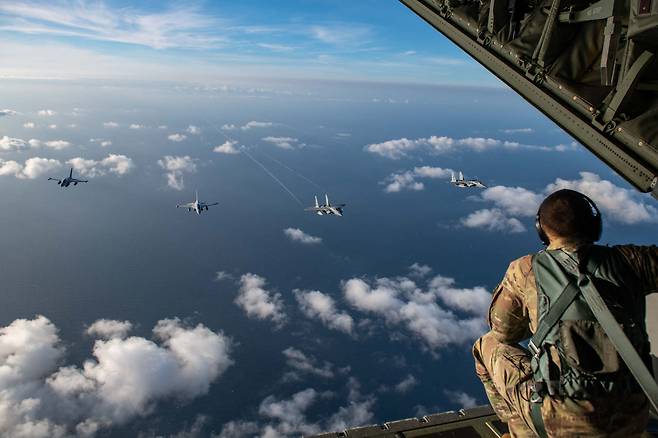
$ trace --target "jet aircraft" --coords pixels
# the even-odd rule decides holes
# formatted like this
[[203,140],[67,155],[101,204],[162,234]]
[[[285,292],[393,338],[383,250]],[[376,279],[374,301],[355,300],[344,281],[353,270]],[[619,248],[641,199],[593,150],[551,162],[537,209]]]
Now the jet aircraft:
[[198,191],[195,191],[195,201],[189,203],[175,206],[178,208],[187,208],[188,212],[195,211],[199,216],[203,210],[208,210],[210,206],[218,205],[218,202],[210,203],[206,203],[198,200]]
[[73,177],[73,168],[71,168],[70,171],[69,176],[62,179],[54,178],[48,178],[49,181],[54,180],[58,182],[56,183],[62,187],[69,187],[71,183],[75,186],[79,183],[85,183],[89,182],[86,180],[82,180],[74,178]]
[[483,184],[480,180],[474,179],[464,179],[463,173],[460,170],[459,174],[459,178],[455,178],[454,171],[451,175],[451,182],[454,186],[462,188],[486,188],[487,186]]
[[330,215],[343,216],[343,209],[347,204],[343,204],[331,205],[327,194],[325,194],[325,204],[321,205],[319,204],[317,196],[315,196],[315,205],[304,210],[308,211],[312,211],[319,215]]

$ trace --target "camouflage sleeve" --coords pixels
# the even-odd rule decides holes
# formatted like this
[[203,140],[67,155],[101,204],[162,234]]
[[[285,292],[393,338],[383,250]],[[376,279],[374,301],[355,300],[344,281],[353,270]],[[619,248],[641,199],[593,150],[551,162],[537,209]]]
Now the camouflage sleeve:
[[511,263],[502,281],[493,292],[493,296],[489,311],[489,325],[492,332],[498,341],[509,344],[514,344],[530,337],[531,333],[529,329],[529,317],[523,297],[523,291],[520,291],[517,284],[514,280],[516,271],[519,270],[518,261]]
[[658,246],[646,246],[624,245],[614,247],[620,251],[633,269],[639,276],[643,290],[641,291],[646,295],[658,292]]

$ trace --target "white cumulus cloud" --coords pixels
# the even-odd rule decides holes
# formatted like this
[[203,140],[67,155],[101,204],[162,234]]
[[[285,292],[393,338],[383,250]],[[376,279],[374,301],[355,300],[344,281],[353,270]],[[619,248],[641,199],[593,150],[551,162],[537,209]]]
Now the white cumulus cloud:
[[15,110],[7,109],[0,109],[0,117],[7,116],[12,116],[18,114]]
[[270,143],[282,149],[286,149],[290,150],[300,146],[298,138],[288,137],[279,137],[269,136],[262,138],[262,141]]
[[44,110],[39,110],[38,113],[39,116],[53,116],[57,113],[56,112],[50,109],[42,109]]
[[241,152],[235,147],[237,145],[237,141],[229,140],[220,145],[217,145],[213,150],[214,152],[226,154],[237,154]]
[[211,385],[233,362],[230,356],[231,340],[220,332],[214,332],[200,324],[195,327],[188,327],[176,319],[160,320],[152,331],[158,342],[139,337],[96,339],[93,349],[93,358],[87,359],[82,366],[62,365],[65,355],[65,349],[55,326],[46,317],[38,316],[33,319],[19,319],[0,329],[0,367],[3,377],[0,381],[0,435],[16,437],[92,436],[141,416],[147,416],[161,400],[173,398],[186,401],[206,393]]
[[27,147],[25,140],[9,137],[5,135],[5,136],[0,137],[0,151],[7,152],[12,151],[16,151]]
[[158,165],[163,169],[167,171],[166,174],[168,186],[177,190],[183,190],[184,186],[184,180],[183,175],[186,173],[196,173],[197,167],[195,160],[188,156],[171,156],[167,155],[158,161]]
[[285,323],[286,318],[280,293],[273,293],[265,289],[266,282],[265,278],[255,274],[247,273],[240,277],[240,287],[237,296],[234,301],[236,305],[243,309],[249,318],[254,318],[262,320],[270,320],[276,325],[280,327]]
[[383,181],[379,184],[385,185],[384,191],[388,193],[396,193],[404,190],[419,191],[425,188],[424,183],[416,180],[426,178],[431,179],[446,178],[451,175],[452,169],[446,169],[438,167],[426,166],[422,166],[420,167],[416,167],[412,170],[399,173],[394,173],[390,175]]
[[26,160],[24,164],[19,163],[13,160],[7,161],[0,159],[0,176],[14,176],[20,179],[35,179],[51,171],[57,170],[62,166],[61,162],[57,160],[38,157],[34,157]]
[[77,170],[82,175],[88,177],[92,177],[104,176],[109,172],[119,176],[129,173],[135,166],[132,159],[124,155],[110,154],[102,160],[85,159],[81,157],[76,157],[67,161],[69,165]]
[[467,217],[461,219],[462,225],[468,228],[482,228],[491,231],[499,231],[507,233],[520,233],[526,231],[526,227],[517,218],[509,217],[502,211],[499,209],[493,208],[495,209],[481,209],[469,214]]
[[201,133],[201,129],[198,127],[190,124],[186,130],[189,134],[195,135],[199,135]]
[[[404,328],[413,337],[419,340],[430,352],[435,353],[440,349],[447,346],[468,344],[487,330],[484,321],[485,308],[480,303],[491,298],[484,288],[462,289],[455,288],[453,279],[439,275],[430,280],[424,290],[408,277],[380,278],[370,281],[360,278],[353,278],[343,282],[342,287],[345,298],[354,308],[380,318],[389,326]],[[467,300],[478,299],[474,304],[467,304]]]
[[133,325],[130,321],[122,321],[106,319],[99,319],[88,327],[85,332],[91,336],[105,339],[120,338],[124,339],[132,329]]
[[117,123],[112,121],[108,121],[103,123],[103,126],[107,128],[116,128],[120,125]]
[[295,290],[294,293],[296,299],[303,314],[310,319],[317,319],[329,328],[349,334],[353,334],[354,322],[352,316],[345,312],[338,311],[336,307],[335,300],[330,296],[319,291],[311,291]]
[[302,230],[298,228],[287,228],[283,230],[283,231],[286,236],[293,241],[308,245],[318,244],[322,243],[322,238],[310,235],[306,233]]
[[178,133],[176,133],[169,135],[168,138],[171,141],[176,142],[180,142],[184,141],[187,137],[186,135]]
[[36,126],[34,122],[27,122],[23,124],[23,127],[28,129],[32,129]]
[[282,351],[282,353],[286,359],[287,365],[294,370],[285,377],[296,380],[299,379],[299,374],[309,374],[325,378],[334,378],[333,364],[325,361],[321,366],[315,357],[306,354],[299,350],[292,347],[290,347]]

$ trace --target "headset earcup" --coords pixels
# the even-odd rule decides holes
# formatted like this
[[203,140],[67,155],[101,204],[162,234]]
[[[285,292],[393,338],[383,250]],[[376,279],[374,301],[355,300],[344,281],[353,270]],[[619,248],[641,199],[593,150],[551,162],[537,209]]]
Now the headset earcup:
[[549,240],[541,225],[540,217],[539,212],[538,212],[536,216],[535,224],[535,228],[537,232],[539,238],[544,245],[548,245],[549,244]]

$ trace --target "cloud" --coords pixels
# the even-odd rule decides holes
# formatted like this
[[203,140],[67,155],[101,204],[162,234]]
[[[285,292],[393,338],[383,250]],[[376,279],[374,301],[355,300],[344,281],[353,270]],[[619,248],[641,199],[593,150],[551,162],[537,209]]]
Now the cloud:
[[57,160],[38,157],[34,157],[26,160],[24,164],[21,164],[13,160],[7,161],[0,159],[0,176],[5,176],[12,175],[20,179],[35,179],[51,171],[58,170],[61,166],[61,162]]
[[51,141],[47,141],[43,143],[45,146],[56,150],[59,150],[67,148],[71,146],[71,143],[67,141],[63,140],[53,140]]
[[394,390],[399,393],[403,394],[408,392],[415,387],[419,382],[413,375],[409,374],[404,379],[394,386]]
[[274,52],[288,52],[294,50],[294,47],[280,44],[260,43],[256,44],[260,47],[270,50]]
[[9,137],[5,135],[5,136],[0,137],[0,151],[4,152],[15,151],[26,148],[27,146],[26,141],[21,139]]
[[266,128],[274,126],[274,123],[270,122],[256,121],[250,121],[245,124],[241,126],[238,126],[234,124],[224,124],[220,129],[227,130],[237,130],[239,129],[245,131],[256,128]]
[[450,401],[460,406],[460,408],[467,409],[473,408],[479,405],[478,404],[477,400],[472,396],[462,391],[444,390],[444,394],[447,396]]
[[218,271],[216,272],[215,281],[231,280],[234,280],[234,276],[231,274],[225,271]]
[[1,109],[0,112],[0,117],[9,116],[13,116],[19,114],[15,111],[10,109]]
[[169,135],[168,138],[171,141],[176,142],[180,142],[184,141],[187,137],[186,135],[178,133],[176,133]]
[[531,128],[515,128],[513,129],[501,129],[500,132],[502,132],[506,134],[525,133],[533,133],[535,129]]
[[542,194],[520,187],[494,186],[484,190],[481,194],[482,199],[493,203],[508,214],[513,215],[530,217],[535,216],[539,206],[544,197]]
[[49,4],[26,4],[9,1],[0,4],[0,12],[13,18],[13,23],[4,26],[2,30],[31,34],[74,37],[91,40],[115,42],[151,47],[155,49],[178,48],[215,48],[224,41],[223,37],[211,32],[223,24],[216,19],[188,5],[170,6],[164,12],[140,11],[135,8],[108,8],[104,3],[82,2],[68,2]]
[[109,154],[106,158],[98,161],[90,159],[85,159],[81,157],[76,157],[67,161],[69,165],[77,170],[82,175],[88,177],[92,177],[104,176],[109,172],[119,176],[129,173],[135,166],[132,159],[124,155]]
[[416,262],[409,266],[409,275],[414,278],[423,278],[430,274],[432,272],[432,268],[426,265],[422,265]]
[[[413,337],[419,340],[427,350],[433,353],[450,345],[463,345],[471,342],[486,331],[484,317],[486,310],[480,303],[491,298],[484,288],[462,289],[454,288],[454,279],[437,275],[429,281],[425,290],[421,288],[412,280],[406,277],[386,278],[378,278],[370,282],[361,278],[353,278],[343,282],[342,287],[345,298],[353,307],[363,312],[382,318],[387,326],[404,328]],[[469,304],[468,300],[476,299],[475,303]],[[462,318],[458,313],[467,314]],[[445,307],[439,304],[439,299]]]
[[[57,114],[56,112],[50,109],[42,109],[44,110],[39,110],[37,114],[40,116],[47,116],[45,117],[53,116]],[[0,10],[2,9],[1,7]]]
[[244,310],[249,318],[255,318],[261,320],[270,320],[279,327],[285,323],[286,318],[280,293],[272,293],[264,288],[266,284],[266,280],[262,277],[252,273],[248,273],[241,276],[240,281],[240,286],[237,297],[235,298],[234,303]]
[[269,136],[262,138],[262,141],[270,143],[282,149],[286,149],[290,150],[300,146],[298,138],[286,137],[277,137]]
[[468,228],[482,228],[491,231],[499,231],[509,233],[520,233],[526,231],[526,227],[516,218],[506,216],[504,212],[499,209],[481,209],[469,214],[467,217],[461,219],[462,225]]
[[521,187],[496,186],[488,188],[481,192],[480,199],[493,204],[496,208],[479,210],[460,220],[464,226],[482,228],[492,231],[505,231],[513,233],[526,231],[526,227],[519,221],[518,217],[525,217],[530,218],[535,216],[540,204],[546,196],[557,190],[566,188],[578,191],[587,195],[595,202],[602,212],[603,217],[607,220],[628,225],[643,223],[654,223],[658,221],[658,209],[644,200],[642,195],[633,190],[620,187],[607,180],[603,180],[599,175],[589,172],[580,172],[580,178],[572,180],[558,178],[538,193]]
[[111,121],[107,121],[109,122],[104,122],[103,125],[106,128],[116,128],[120,125],[118,123]]
[[286,364],[294,370],[285,377],[297,380],[299,377],[299,373],[311,374],[317,376],[328,379],[334,377],[334,373],[332,364],[325,361],[322,366],[319,365],[317,359],[312,356],[305,354],[301,351],[292,347],[290,347],[282,351],[282,353],[286,359]]
[[563,152],[570,149],[560,145],[554,147],[533,145],[528,145],[491,138],[477,137],[455,138],[444,136],[433,136],[429,137],[412,139],[405,138],[390,140],[383,142],[370,144],[365,147],[365,151],[395,160],[408,156],[412,152],[420,150],[435,154],[449,153],[459,149],[467,149],[478,152],[499,148],[513,150],[519,149]]
[[197,166],[194,159],[189,156],[171,156],[167,155],[157,162],[160,167],[167,171],[166,173],[168,186],[177,190],[182,190],[184,187],[184,181],[183,177],[184,173],[196,173],[197,169]]
[[55,124],[49,124],[47,127],[50,129],[57,129],[57,125]]
[[195,135],[199,135],[201,133],[201,129],[196,126],[190,124],[186,130],[189,134]]
[[217,145],[213,150],[214,152],[226,154],[237,154],[241,152],[234,146],[237,145],[237,141],[229,140],[226,141],[226,142],[220,145]]
[[580,179],[574,180],[557,179],[544,190],[548,194],[560,189],[566,188],[579,191],[590,197],[597,205],[608,219],[625,224],[635,224],[645,222],[654,223],[658,221],[658,209],[652,205],[645,203],[641,195],[633,190],[621,188],[606,180],[602,180],[599,175],[589,172],[580,172]]
[[140,337],[101,339],[94,341],[93,358],[87,359],[81,368],[74,365],[60,366],[66,353],[56,328],[46,317],[38,316],[33,319],[18,319],[0,330],[0,367],[3,377],[0,381],[0,434],[4,436],[90,436],[113,427],[122,425],[136,417],[148,415],[160,401],[172,398],[185,402],[208,392],[209,387],[233,362],[231,358],[231,340],[220,332],[214,332],[200,324],[189,328],[177,319],[161,319],[152,331],[159,343]]
[[351,377],[346,384],[348,391],[345,405],[339,407],[336,412],[329,414],[325,413],[319,422],[314,422],[309,419],[307,413],[317,401],[334,396],[328,392],[320,392],[312,388],[307,388],[293,394],[288,398],[277,397],[273,395],[267,396],[260,404],[258,411],[260,418],[256,421],[233,421],[226,423],[218,437],[223,438],[241,438],[247,436],[257,436],[263,438],[284,438],[318,434],[322,431],[340,431],[353,427],[363,426],[372,422],[374,417],[372,410],[376,400],[373,396],[364,396],[361,392],[359,381]]
[[322,238],[313,236],[306,233],[298,228],[287,228],[283,230],[283,231],[286,236],[293,241],[295,241],[303,244],[310,245],[318,244],[322,243]]
[[36,126],[34,122],[27,122],[23,124],[23,127],[28,129],[32,129]]
[[296,289],[293,293],[303,314],[310,319],[318,319],[328,328],[346,333],[351,335],[353,333],[354,321],[352,317],[346,312],[339,312],[336,308],[335,300],[330,296],[319,291],[305,291]]
[[438,167],[423,166],[421,167],[416,167],[411,171],[406,171],[402,173],[394,173],[390,175],[383,181],[379,184],[386,185],[384,191],[388,193],[396,193],[404,190],[419,191],[424,190],[425,187],[423,182],[418,182],[417,179],[422,178],[431,178],[429,179],[445,178],[451,175],[452,170]]
[[105,319],[99,319],[89,326],[85,332],[91,336],[106,339],[118,338],[122,339],[126,337],[129,332],[131,331],[133,326],[131,322]]
[[134,123],[129,125],[129,129],[136,130],[137,130],[141,129],[145,127],[144,125]]

